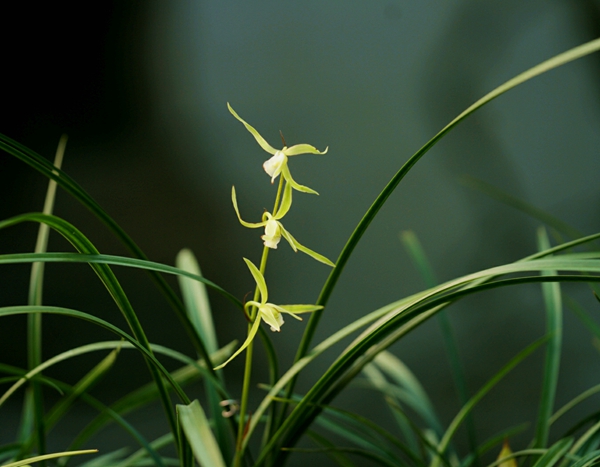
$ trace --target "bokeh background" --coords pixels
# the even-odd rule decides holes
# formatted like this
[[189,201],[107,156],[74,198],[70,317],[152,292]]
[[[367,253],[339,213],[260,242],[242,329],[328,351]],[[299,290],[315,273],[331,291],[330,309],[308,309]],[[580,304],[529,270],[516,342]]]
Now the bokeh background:
[[[74,8],[51,4],[10,7],[10,27],[3,29],[2,105],[0,131],[51,159],[61,133],[69,136],[64,168],[117,220],[153,260],[171,264],[180,248],[192,248],[206,276],[241,298],[254,286],[241,257],[260,260],[260,232],[239,226],[230,202],[230,187],[235,184],[243,218],[254,222],[271,203],[275,190],[260,166],[267,156],[227,110],[226,101],[276,147],[281,129],[288,144],[307,143],[330,150],[326,156],[301,156],[292,160],[294,179],[318,190],[321,196],[297,195],[285,225],[303,244],[335,260],[353,228],[388,180],[417,149],[467,106],[504,81],[539,62],[600,35],[600,4],[591,0],[293,1],[187,1],[106,2]],[[393,194],[359,245],[330,300],[315,342],[370,311],[424,287],[399,240],[400,231],[413,230],[420,239],[441,281],[514,260],[535,252],[538,222],[463,184],[465,175],[483,180],[548,212],[587,234],[599,231],[600,57],[596,54],[543,75],[504,95],[462,123],[421,160]],[[544,332],[544,310],[538,285],[495,291],[464,300],[448,311],[473,393],[512,356]],[[482,401],[475,415],[479,438],[535,417],[541,380],[543,352],[538,351]],[[459,408],[437,323],[433,320],[391,348],[420,378],[446,424]],[[90,270],[82,266],[48,265],[44,302],[89,311],[119,325],[125,324]],[[282,245],[270,258],[267,277],[273,302],[314,302],[329,268]],[[572,313],[565,309],[565,340],[557,407],[599,381],[600,360],[589,333]],[[152,341],[191,353],[175,317],[143,272],[117,271]],[[1,217],[42,209],[46,181],[31,169],[7,154],[0,154]],[[89,326],[60,318],[44,320],[46,358],[75,345],[113,337]],[[60,190],[55,213],[76,224],[104,253],[128,254],[102,225]],[[107,403],[149,379],[143,361],[131,352],[121,357],[111,377],[94,392]],[[4,363],[26,366],[24,319],[3,319],[0,328],[0,353]],[[335,403],[359,411],[393,430],[393,421],[377,395],[363,388],[351,388]],[[215,294],[212,302],[221,344],[244,337],[245,322],[232,306]],[[26,303],[29,267],[0,268],[2,306]],[[0,252],[32,251],[37,227],[27,224],[0,233]],[[289,365],[305,324],[289,321],[281,334],[272,336],[284,367]],[[73,383],[100,355],[57,366],[50,374]],[[52,436],[56,447],[75,432],[92,412],[83,406]],[[19,400],[0,410],[0,436],[6,440],[15,434]],[[156,410],[133,416],[150,436],[164,433]],[[564,290],[596,314],[598,305],[584,286],[568,285]],[[305,390],[337,353],[329,352],[300,382],[299,390]],[[240,358],[226,368],[232,394],[236,394],[242,368]],[[118,432],[106,432],[97,442],[107,448],[123,438]],[[49,244],[53,251],[70,251],[56,235]],[[256,364],[255,382],[266,381],[265,369]],[[597,400],[582,409],[591,412]]]

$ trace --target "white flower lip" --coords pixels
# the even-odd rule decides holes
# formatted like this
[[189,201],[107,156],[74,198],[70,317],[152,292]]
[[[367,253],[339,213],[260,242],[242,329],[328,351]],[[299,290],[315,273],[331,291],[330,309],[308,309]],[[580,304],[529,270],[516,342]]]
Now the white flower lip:
[[274,183],[274,181],[277,177],[282,172],[283,168],[287,163],[287,157],[284,152],[284,151],[280,150],[275,152],[275,153],[271,158],[264,162],[263,167],[265,171],[271,178],[271,183]]
[[265,234],[260,238],[264,241],[264,245],[268,247],[268,248],[277,249],[277,246],[281,239],[282,234],[281,231],[280,223],[276,220],[274,218],[270,217],[266,223],[265,228]]

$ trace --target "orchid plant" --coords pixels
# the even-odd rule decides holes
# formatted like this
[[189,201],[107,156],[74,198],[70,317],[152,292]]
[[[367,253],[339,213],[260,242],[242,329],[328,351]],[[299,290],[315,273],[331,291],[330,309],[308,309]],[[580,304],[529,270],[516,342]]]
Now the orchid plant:
[[[427,279],[426,289],[363,315],[312,346],[320,318],[351,255],[384,203],[409,171],[440,139],[476,110],[507,91],[547,71],[600,50],[600,38],[538,64],[495,89],[462,112],[409,159],[382,190],[349,237],[335,263],[298,242],[281,222],[291,211],[293,190],[314,195],[318,192],[293,180],[287,158],[302,154],[325,154],[309,144],[299,144],[275,149],[227,103],[230,112],[271,157],[262,166],[273,184],[279,178],[272,211],[262,213],[260,222],[246,222],[240,215],[235,187],[230,191],[234,211],[242,227],[264,229],[260,264],[243,258],[254,284],[254,296],[245,303],[203,276],[192,252],[182,249],[174,266],[149,261],[140,248],[79,184],[60,168],[66,141],[61,139],[55,164],[7,137],[0,134],[0,148],[51,179],[43,211],[0,220],[0,230],[25,222],[37,222],[40,228],[34,253],[0,254],[0,264],[33,263],[27,305],[0,307],[0,316],[27,315],[28,368],[0,364],[0,383],[8,387],[0,396],[0,407],[22,387],[28,388],[24,398],[21,425],[15,442],[0,446],[1,467],[19,467],[61,458],[56,465],[65,467],[71,456],[96,452],[80,448],[105,425],[117,424],[140,445],[140,451],[114,450],[81,465],[88,467],[165,466],[200,467],[251,466],[271,467],[284,465],[294,451],[306,452],[296,444],[305,435],[338,466],[355,466],[355,456],[381,466],[440,467],[469,467],[479,465],[489,449],[501,454],[491,465],[516,466],[515,458],[527,457],[535,467],[586,467],[600,463],[600,423],[596,414],[580,419],[569,433],[554,439],[553,422],[600,390],[599,384],[555,410],[562,342],[562,281],[587,283],[597,296],[600,292],[600,251],[591,242],[600,239],[599,233],[552,245],[544,227],[537,232],[538,251],[525,258],[438,284],[433,282],[429,262],[414,233],[403,233],[402,241],[421,274]],[[461,408],[447,426],[442,423],[424,388],[406,365],[386,349],[435,315],[448,328],[442,311],[464,297],[491,289],[533,282],[540,283],[547,319],[547,331],[503,366],[477,391],[469,394],[450,332],[445,333]],[[514,367],[543,345],[546,351],[538,412],[527,447],[514,451],[505,440],[528,429],[514,426],[481,443],[471,415],[478,404]],[[126,320],[128,330],[83,311],[42,304],[43,264],[56,261],[89,264]],[[179,318],[195,350],[193,357],[150,342],[125,291],[111,266],[134,267],[149,273]],[[269,291],[265,274],[269,251],[276,250],[283,237],[294,251],[300,251],[331,268],[315,304],[276,305],[268,300],[282,291]],[[60,186],[97,216],[132,253],[133,258],[101,254],[89,238],[71,223],[52,214],[56,187]],[[79,346],[44,361],[42,357],[42,316],[49,314],[86,321],[113,333],[118,339]],[[90,389],[109,373],[120,352],[133,349],[143,355],[153,382],[109,406],[91,394]],[[371,419],[333,407],[332,401],[355,380],[376,392],[394,415],[397,432],[392,432]],[[240,310],[236,318],[248,323],[243,344],[219,345],[206,290],[207,286],[222,295]],[[48,453],[47,433],[74,405],[80,399],[99,412],[63,452]],[[281,375],[268,330],[281,333],[285,314],[299,321],[302,313],[310,315],[293,363]],[[50,367],[73,357],[99,351],[110,353],[72,385],[49,377],[46,373]],[[151,441],[124,416],[154,401],[161,402],[169,431]],[[257,334],[264,345],[270,381],[260,386],[263,396],[256,406],[250,407],[253,348]],[[351,340],[303,395],[298,393],[295,381],[308,365],[351,336]],[[242,386],[234,398],[226,383],[227,364],[246,353]],[[50,229],[67,239],[76,251],[52,253],[46,251]],[[600,332],[592,317],[574,305],[595,338],[600,338]],[[572,232],[548,216],[539,216],[548,226],[568,237]],[[468,447],[455,446],[456,433],[462,425],[467,425]],[[160,273],[178,275],[183,301]],[[58,390],[62,398],[48,410],[47,390]],[[201,404],[191,382],[202,378],[205,386]],[[166,369],[161,359],[171,358],[183,365],[175,371]],[[347,444],[337,447],[329,437],[330,432]],[[574,247],[588,247],[589,251],[572,253]]]

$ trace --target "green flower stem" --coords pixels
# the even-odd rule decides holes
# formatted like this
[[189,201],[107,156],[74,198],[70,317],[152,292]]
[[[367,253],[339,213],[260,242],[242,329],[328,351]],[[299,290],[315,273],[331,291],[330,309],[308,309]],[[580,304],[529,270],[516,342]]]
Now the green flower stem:
[[[251,341],[246,350],[246,357],[240,408],[236,446],[236,451],[234,459],[234,467],[240,467],[243,454],[243,441],[245,432],[246,416],[252,368],[253,342]],[[259,270],[264,275],[266,270],[269,248],[265,246],[263,250]],[[275,200],[273,212],[277,211],[281,198],[283,186],[283,177],[280,177],[278,188]],[[251,326],[255,319],[261,319],[257,317],[258,307],[252,307],[250,311],[250,322],[248,325],[248,333],[250,332]],[[257,303],[260,294],[258,284],[255,289],[253,300]]]

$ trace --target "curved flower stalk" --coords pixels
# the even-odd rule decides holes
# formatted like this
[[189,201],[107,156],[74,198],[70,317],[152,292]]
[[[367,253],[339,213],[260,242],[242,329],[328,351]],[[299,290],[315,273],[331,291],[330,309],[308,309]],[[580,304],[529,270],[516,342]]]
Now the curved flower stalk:
[[294,181],[289,170],[287,162],[287,157],[303,154],[325,154],[328,150],[328,146],[323,152],[308,144],[300,144],[289,147],[285,146],[280,150],[277,150],[267,143],[265,139],[258,133],[256,129],[243,120],[232,108],[227,102],[228,109],[235,118],[240,121],[253,136],[258,143],[264,150],[273,156],[262,165],[264,169],[271,178],[271,184],[281,174],[284,179],[296,190],[307,193],[318,194],[316,191],[308,187],[301,185]]
[[258,330],[261,320],[268,324],[273,332],[280,332],[281,327],[284,323],[282,316],[283,312],[299,320],[303,319],[296,314],[312,312],[323,308],[323,306],[313,305],[276,305],[267,302],[268,298],[268,292],[265,279],[263,275],[257,267],[249,260],[244,258],[247,265],[256,282],[261,298],[261,302],[252,301],[248,301],[244,306],[246,313],[250,316],[249,308],[254,307],[258,310],[255,318],[246,340],[238,350],[225,362],[214,369],[217,370],[224,367],[244,350],[253,340]]
[[262,222],[256,223],[245,222],[241,217],[237,203],[235,187],[232,187],[232,202],[239,221],[244,226],[248,228],[256,228],[265,227],[265,234],[261,236],[265,246],[269,248],[276,249],[281,237],[285,238],[295,252],[299,250],[317,260],[332,267],[336,267],[334,263],[324,256],[300,244],[283,226],[279,221],[289,210],[292,200],[292,188],[290,184],[286,183],[281,204],[275,215],[268,212],[264,212]]

